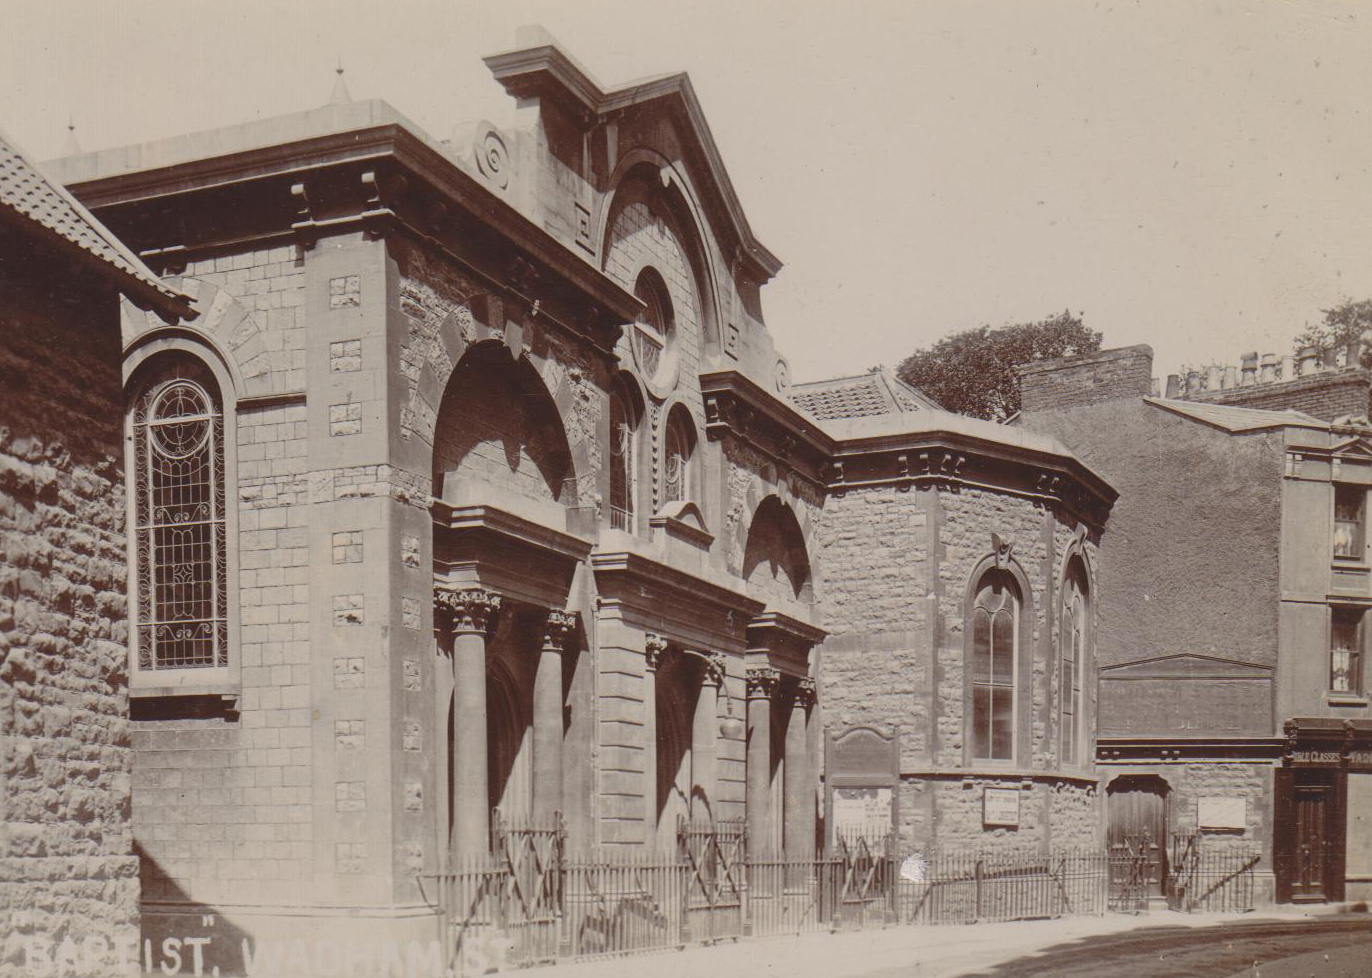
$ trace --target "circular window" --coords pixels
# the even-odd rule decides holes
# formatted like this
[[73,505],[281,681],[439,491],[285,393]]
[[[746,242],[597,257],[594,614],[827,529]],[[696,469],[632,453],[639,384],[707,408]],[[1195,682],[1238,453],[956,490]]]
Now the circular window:
[[177,381],[168,385],[158,396],[153,406],[149,427],[154,442],[160,454],[173,459],[188,457],[198,451],[205,444],[210,432],[212,415],[209,398],[199,386],[188,381]]
[[677,374],[676,335],[672,305],[668,288],[658,272],[653,267],[644,267],[635,282],[634,293],[644,304],[644,311],[634,330],[633,351],[642,378],[655,395],[663,398],[676,386]]

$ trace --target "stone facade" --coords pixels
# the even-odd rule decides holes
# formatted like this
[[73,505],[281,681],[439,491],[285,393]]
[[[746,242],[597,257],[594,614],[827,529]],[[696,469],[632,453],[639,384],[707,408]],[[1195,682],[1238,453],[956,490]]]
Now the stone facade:
[[[900,843],[905,851],[937,853],[1088,847],[1099,843],[1097,776],[1088,744],[1073,764],[1060,760],[1061,671],[1057,666],[1059,616],[1050,612],[1068,560],[1077,554],[1085,567],[1094,567],[1096,542],[1083,525],[1052,508],[1008,492],[935,483],[923,487],[879,486],[830,496],[820,524],[822,566],[834,569],[820,584],[822,616],[832,635],[822,647],[822,696],[826,723],[836,730],[858,725],[900,729],[901,743]],[[1012,758],[979,763],[969,741],[969,593],[996,557],[992,533],[1011,544],[1005,560],[1028,585],[1017,667],[1016,746]],[[1017,826],[993,826],[983,820],[983,794],[987,788],[1012,788],[1021,794]],[[1085,682],[1088,730],[1094,718],[1093,682]]]
[[[903,761],[911,845],[1054,847],[1088,841],[1095,782],[1086,734],[1072,763],[1060,762],[1056,595],[1066,574],[1089,590],[1090,563],[1114,490],[1053,441],[945,414],[916,392],[888,382],[876,415],[860,378],[825,387],[823,419],[790,398],[788,372],[762,320],[758,290],[781,266],[750,232],[684,75],[605,94],[557,46],[540,42],[487,62],[521,107],[519,126],[441,147],[384,103],[348,103],[205,136],[58,161],[65,179],[194,301],[196,317],[176,327],[127,304],[122,315],[134,520],[142,528],[154,426],[183,424],[155,412],[172,389],[200,399],[218,440],[202,451],[224,493],[204,532],[223,535],[222,560],[130,548],[139,583],[159,559],[182,577],[214,581],[194,624],[163,632],[147,587],[135,587],[132,661],[134,834],[142,855],[143,931],[158,969],[196,952],[226,977],[292,948],[356,956],[363,971],[432,940],[434,908],[423,878],[483,861],[525,832],[559,831],[573,853],[679,853],[683,826],[749,834],[751,851],[808,860],[819,841],[824,728],[867,722],[909,730]],[[965,746],[968,588],[990,568],[1020,591],[1015,758],[982,769]],[[1019,831],[982,832],[963,777],[1023,792]],[[907,667],[878,712],[864,694],[895,653]],[[180,181],[206,159],[241,182]],[[213,647],[200,659],[184,642],[194,632]],[[375,155],[337,156],[338,139]],[[848,396],[864,398],[864,418],[844,408]],[[1089,730],[1089,691],[1077,712]]]
[[127,593],[118,306],[122,289],[174,319],[184,307],[173,292],[153,293],[151,272],[124,253],[100,226],[87,219],[0,137],[0,290],[6,298],[0,311],[0,920],[0,973],[93,978],[126,974],[137,953],[139,882],[130,815],[132,753],[128,721]]

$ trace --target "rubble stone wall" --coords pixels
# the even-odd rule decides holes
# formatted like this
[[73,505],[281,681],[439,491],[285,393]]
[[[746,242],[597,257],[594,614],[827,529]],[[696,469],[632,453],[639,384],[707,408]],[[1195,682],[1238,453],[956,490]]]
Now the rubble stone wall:
[[[119,963],[137,945],[139,885],[130,824],[130,745],[127,719],[126,586],[122,427],[117,298],[109,293],[87,291],[78,281],[43,282],[37,273],[0,277],[0,483],[0,828],[0,974],[20,974],[31,968],[58,978],[95,978],[124,973]],[[1,269],[23,263],[0,261]]]

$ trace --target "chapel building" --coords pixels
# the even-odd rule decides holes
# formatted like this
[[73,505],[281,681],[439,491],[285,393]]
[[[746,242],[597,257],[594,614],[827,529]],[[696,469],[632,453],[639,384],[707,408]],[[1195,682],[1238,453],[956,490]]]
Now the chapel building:
[[[335,97],[320,109],[55,162],[70,189],[195,306],[185,323],[125,303],[122,330],[129,507],[133,821],[142,863],[144,937],[200,935],[212,914],[217,948],[291,939],[350,942],[428,940],[435,910],[422,881],[489,852],[555,833],[570,853],[680,853],[698,830],[747,841],[748,851],[808,860],[844,817],[820,790],[827,744],[843,729],[899,745],[886,812],[905,847],[1049,844],[1098,839],[1094,728],[1095,555],[1116,491],[1053,438],[955,416],[884,373],[795,386],[763,320],[760,291],[782,265],[752,232],[687,76],[680,73],[607,90],[545,34],[521,32],[520,48],[485,61],[520,109],[511,129],[483,123],[437,141],[384,102]],[[1014,819],[985,820],[984,788],[1010,793]],[[194,519],[174,518],[182,500],[206,501]]]

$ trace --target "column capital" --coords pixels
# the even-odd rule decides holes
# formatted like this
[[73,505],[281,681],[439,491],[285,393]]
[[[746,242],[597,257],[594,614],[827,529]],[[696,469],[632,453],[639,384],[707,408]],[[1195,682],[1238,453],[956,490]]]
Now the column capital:
[[797,701],[811,707],[817,703],[818,695],[816,680],[811,677],[802,677],[797,680],[795,696]]
[[479,587],[456,589],[436,587],[434,591],[434,599],[437,607],[448,612],[452,617],[452,631],[459,633],[484,633],[500,608],[501,600],[499,595]]
[[667,641],[657,634],[648,634],[645,638],[644,658],[646,668],[651,671],[656,671],[660,666],[662,657],[667,649]]
[[748,699],[771,697],[780,681],[780,674],[777,669],[770,667],[751,667],[746,670],[746,687]]
[[558,651],[563,649],[568,638],[576,629],[579,617],[575,613],[555,609],[548,612],[544,626],[543,639],[543,648]]

